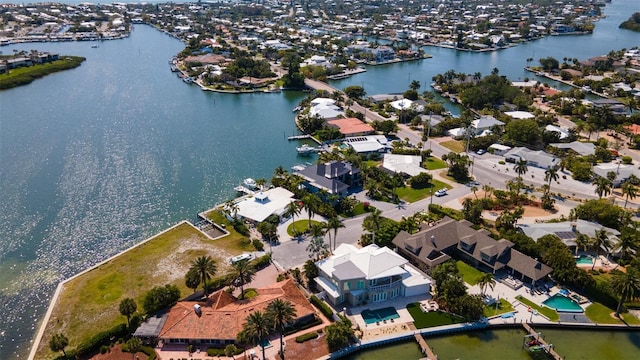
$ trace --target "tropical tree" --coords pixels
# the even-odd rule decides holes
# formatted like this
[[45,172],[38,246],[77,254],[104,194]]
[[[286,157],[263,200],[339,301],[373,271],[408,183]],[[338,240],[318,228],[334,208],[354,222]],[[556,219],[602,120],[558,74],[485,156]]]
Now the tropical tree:
[[624,208],[626,209],[627,204],[629,199],[635,199],[638,194],[638,192],[636,186],[631,182],[627,180],[628,181],[625,181],[621,188],[623,196],[624,195],[625,195],[625,199]]
[[518,175],[521,179],[528,171],[527,162],[525,159],[522,159],[517,162],[516,162],[514,166],[514,170]]
[[237,214],[238,209],[239,210],[238,206],[235,202],[234,200],[228,200],[225,204],[225,209],[227,209],[233,218],[236,218]]
[[134,299],[130,298],[125,298],[120,302],[119,306],[119,310],[121,314],[127,318],[127,327],[130,328],[130,317],[135,313],[137,309],[137,305]]
[[190,271],[194,271],[198,273],[200,281],[199,282],[203,284],[203,288],[205,297],[208,295],[207,290],[207,281],[215,274],[217,270],[217,266],[215,260],[210,256],[201,256],[194,260],[191,264]]
[[64,334],[60,333],[56,333],[51,337],[49,341],[49,345],[50,349],[54,352],[62,351],[65,358],[67,357],[66,353],[64,349],[69,343],[68,339]]
[[292,222],[295,222],[295,216],[300,214],[300,208],[297,202],[295,201],[291,201],[285,208],[285,210],[283,214],[284,217],[290,217],[292,218]]
[[234,360],[235,358],[234,354],[235,355],[238,349],[237,348],[234,344],[230,344],[226,346],[224,350],[225,356],[230,357],[232,357]]
[[131,337],[126,343],[128,351],[132,354],[132,359],[136,359],[136,354],[140,351],[142,347],[142,343],[140,339],[136,337]]
[[284,345],[283,337],[286,327],[294,322],[296,318],[296,310],[288,300],[276,299],[267,306],[266,314],[273,326],[280,334],[280,356],[282,360],[285,360]]
[[263,360],[265,360],[265,341],[268,337],[273,326],[267,315],[258,310],[249,315],[243,325],[243,331],[252,344],[261,346]]
[[410,83],[409,88],[412,90],[417,91],[421,86],[420,81],[416,80],[414,80]]
[[185,276],[185,284],[188,288],[193,289],[194,293],[195,293],[197,289],[200,284],[200,276],[197,270],[193,269],[190,269]]
[[478,199],[477,195],[477,191],[480,189],[476,186],[472,186],[470,189],[473,193],[476,200]]
[[315,195],[313,194],[307,194],[302,200],[303,204],[303,208],[308,212],[309,224],[309,228],[313,227],[312,226],[311,223],[311,219],[316,212],[317,212],[320,207],[321,203],[320,199]]
[[[592,246],[595,251],[596,258],[599,253],[599,249],[605,249],[608,255],[611,245],[608,235],[605,229],[600,229],[595,232],[595,236],[592,242]],[[595,260],[592,267],[592,271],[595,266]]]
[[596,194],[601,198],[610,194],[611,192],[611,188],[612,184],[610,180],[606,178],[602,177],[598,177],[594,182],[595,186],[596,186],[595,191]]
[[611,286],[614,292],[620,295],[620,298],[615,313],[616,317],[620,317],[620,313],[622,308],[623,303],[629,300],[632,300],[640,296],[640,274],[636,268],[628,267],[626,273],[619,273],[614,275],[611,280]]
[[559,178],[558,172],[558,168],[554,166],[550,167],[545,170],[545,178],[544,178],[548,183],[548,191],[546,192],[550,192],[550,186],[552,181],[557,181]]
[[251,282],[255,275],[255,270],[249,261],[238,261],[232,265],[232,276],[234,280],[234,284],[238,284],[241,288],[240,299],[244,298],[244,285]]
[[380,229],[380,223],[382,219],[382,211],[376,208],[371,212],[369,214],[363,221],[363,228],[373,234],[375,241],[375,235]]
[[582,248],[584,252],[585,251],[591,246],[592,240],[588,235],[578,232],[576,236],[576,249],[575,253],[576,257],[579,249],[580,248]]
[[616,245],[616,250],[620,251],[620,257],[624,259],[630,257],[636,251],[640,248],[640,232],[636,229],[630,227],[626,227],[621,229],[621,233],[618,237],[619,240]]
[[306,249],[309,254],[309,257],[317,261],[322,257],[329,253],[329,247],[324,241],[323,234],[324,236],[324,229],[322,225],[318,224],[314,224],[311,228],[311,235],[312,237],[309,244]]
[[341,228],[345,228],[345,226],[342,222],[338,216],[334,216],[330,218],[329,218],[326,224],[327,229],[328,231],[332,230],[333,232],[333,247],[331,244],[331,235],[330,238],[330,242],[329,246],[332,253],[333,252],[337,246],[337,234],[339,229]]
[[486,288],[489,287],[492,291],[496,285],[496,281],[491,273],[484,273],[478,277],[477,282],[481,290],[483,296],[484,295],[485,295]]

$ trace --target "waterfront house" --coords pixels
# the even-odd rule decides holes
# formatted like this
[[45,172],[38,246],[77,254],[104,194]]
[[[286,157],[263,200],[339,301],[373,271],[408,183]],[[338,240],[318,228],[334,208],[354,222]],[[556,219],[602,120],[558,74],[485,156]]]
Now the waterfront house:
[[319,275],[315,280],[316,284],[324,291],[323,297],[334,306],[345,304],[351,306],[360,306],[373,302],[381,302],[401,296],[406,297],[430,293],[431,279],[426,275],[409,264],[407,260],[386,247],[381,248],[374,244],[359,249],[349,244],[341,244],[335,251],[333,255],[316,263],[319,270]]
[[305,180],[304,185],[313,193],[323,190],[331,194],[343,196],[347,195],[350,190],[361,186],[361,174],[359,169],[348,162],[340,161],[330,161],[332,162],[315,164],[304,169],[294,172]]
[[472,133],[478,136],[486,132],[487,131],[491,132],[494,127],[501,127],[505,125],[503,122],[498,120],[492,116],[488,115],[484,115],[477,119],[471,122]]
[[344,117],[345,113],[340,107],[335,104],[335,100],[327,98],[316,98],[311,101],[309,114],[312,116],[318,116],[325,120],[331,120]]
[[369,136],[348,137],[344,139],[343,143],[349,146],[357,153],[361,155],[366,155],[386,153],[388,151],[392,148],[391,142],[383,135],[367,135]]
[[576,240],[578,234],[584,234],[594,239],[597,231],[604,230],[612,244],[610,249],[601,248],[602,250],[611,251],[617,248],[616,244],[619,242],[618,236],[620,236],[620,232],[614,229],[603,226],[597,223],[579,219],[576,220],[552,223],[518,224],[518,230],[535,241],[546,235],[554,235],[561,239],[562,242],[574,252],[578,246]]
[[473,224],[465,220],[458,221],[445,216],[434,227],[426,227],[417,233],[412,235],[402,230],[394,239],[393,243],[396,247],[398,253],[408,259],[419,268],[425,271],[429,271],[435,267],[453,258],[460,259],[481,270],[490,272],[495,275],[504,275],[508,274],[518,277],[524,282],[535,284],[551,273],[552,269],[548,266],[514,249],[514,244],[506,239],[494,240],[486,229],[476,230],[472,228]]
[[264,221],[270,216],[275,214],[283,220],[282,216],[285,211],[286,206],[292,201],[294,194],[288,190],[280,187],[276,187],[265,191],[261,191],[236,203],[235,216],[253,223],[258,223]]
[[357,118],[339,118],[341,119],[328,120],[327,123],[329,126],[337,128],[345,137],[350,137],[366,135],[374,133],[374,128],[370,125],[365,123]]
[[304,295],[291,279],[289,279],[264,288],[256,289],[258,295],[252,298],[239,300],[224,290],[220,290],[210,295],[206,301],[183,301],[179,302],[168,310],[165,321],[155,337],[167,344],[191,344],[224,348],[227,344],[235,344],[237,336],[249,315],[256,311],[265,312],[268,305],[276,299],[282,299],[291,303],[296,312],[296,321],[291,325],[308,323],[315,319],[315,310]]

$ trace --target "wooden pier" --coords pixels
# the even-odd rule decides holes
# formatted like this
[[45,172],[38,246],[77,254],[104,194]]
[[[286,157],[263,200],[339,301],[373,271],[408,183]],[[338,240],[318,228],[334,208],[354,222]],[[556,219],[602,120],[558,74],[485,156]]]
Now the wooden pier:
[[313,138],[310,136],[312,135],[306,134],[302,135],[299,135],[289,136],[287,139],[291,141],[292,140],[300,140]]
[[544,348],[547,353],[552,356],[554,360],[561,360],[563,359],[540,335],[532,328],[527,323],[523,322],[522,324],[524,328],[529,334],[529,335],[534,337]]
[[422,360],[435,360],[438,358],[437,357],[430,347],[428,345],[425,340],[422,336],[421,334],[415,334],[415,338],[419,345],[422,351],[422,353],[426,355],[426,358],[419,359]]

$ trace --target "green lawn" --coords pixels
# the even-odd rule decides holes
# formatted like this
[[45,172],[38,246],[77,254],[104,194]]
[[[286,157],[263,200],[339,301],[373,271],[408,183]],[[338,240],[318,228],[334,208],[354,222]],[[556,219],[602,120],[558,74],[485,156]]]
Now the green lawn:
[[54,357],[48,346],[49,337],[54,333],[62,332],[69,340],[69,350],[89,337],[126,321],[125,317],[119,314],[118,303],[128,296],[137,302],[139,312],[143,312],[142,301],[145,293],[153,287],[169,283],[178,286],[183,297],[193,292],[185,286],[184,277],[192,261],[199,256],[210,255],[217,261],[219,275],[223,275],[230,266],[228,258],[253,248],[251,244],[244,245],[243,238],[233,231],[233,227],[227,226],[233,234],[216,240],[211,240],[191,226],[185,223],[155,237],[149,241],[81,275],[66,283],[57,301],[36,358],[41,359],[49,359]]
[[447,168],[447,163],[435,157],[428,157],[422,165],[427,169],[430,170],[434,170],[438,169]]
[[[354,217],[369,212],[364,209],[364,203],[360,202],[353,208],[353,210],[349,213],[344,213],[338,214],[341,216],[346,218],[350,217]],[[369,211],[372,211],[373,207],[374,206],[370,206]]]
[[531,308],[536,310],[541,314],[547,317],[550,321],[555,322],[559,320],[559,316],[557,312],[554,310],[550,308],[542,306],[540,306],[534,303],[530,300],[526,298],[519,295],[516,298],[522,303],[527,306],[531,307]]
[[382,164],[382,161],[380,160],[364,160],[366,161],[362,161],[362,164],[367,167],[377,167]]
[[[296,220],[296,221],[289,225],[287,229],[287,233],[291,236],[295,236],[296,232],[298,234],[306,233],[309,228],[309,222],[308,218],[306,219]],[[312,227],[315,224],[320,224],[320,222],[311,219],[311,223]]]
[[443,312],[437,311],[431,311],[426,313],[422,311],[418,303],[412,303],[407,306],[408,311],[414,320],[414,325],[419,329],[438,326],[460,323],[464,322],[464,319],[458,316]]
[[479,270],[478,270],[467,264],[462,261],[457,261],[456,264],[458,270],[464,281],[472,286],[477,284],[477,281],[480,276],[485,273]]
[[[615,317],[614,316],[615,311],[599,303],[593,303],[586,308],[585,315],[592,321],[597,323],[606,324],[623,324],[623,321]],[[640,319],[637,318],[629,313],[622,313],[621,315],[623,319],[627,324],[634,325],[640,325]]]
[[500,302],[489,306],[485,306],[483,309],[483,315],[488,318],[501,314],[515,311],[511,303],[504,299],[500,299]]
[[440,143],[440,145],[454,152],[459,153],[464,151],[465,150],[463,142],[455,140],[448,140],[450,141],[445,141]]
[[431,190],[434,194],[438,190],[444,188],[451,188],[446,184],[438,180],[431,180],[434,186],[430,188],[429,187],[421,189],[414,189],[408,186],[401,188],[397,188],[396,191],[397,195],[403,200],[410,203],[426,198],[431,196]]

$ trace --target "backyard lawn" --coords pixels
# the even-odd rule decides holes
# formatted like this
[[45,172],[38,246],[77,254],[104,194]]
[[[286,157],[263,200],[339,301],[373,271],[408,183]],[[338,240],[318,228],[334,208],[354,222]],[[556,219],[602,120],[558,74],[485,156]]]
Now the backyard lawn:
[[[615,310],[613,310],[599,303],[593,303],[586,308],[585,314],[591,321],[602,324],[623,324],[623,321],[619,319],[614,317]],[[628,313],[622,313],[621,315],[623,320],[628,324],[633,325],[640,325],[640,320],[634,316]]]
[[456,264],[458,270],[464,281],[472,286],[477,284],[477,281],[480,276],[485,273],[479,270],[478,270],[467,264],[462,261],[457,261]]
[[500,299],[500,301],[490,306],[485,306],[483,309],[483,315],[488,318],[501,314],[515,311],[515,310],[511,303],[504,299]]
[[559,316],[556,311],[548,307],[540,306],[536,304],[530,300],[522,296],[519,295],[515,297],[523,304],[531,308],[532,309],[536,310],[541,314],[547,317],[550,321],[555,322],[559,320]]
[[430,188],[429,187],[421,189],[414,189],[409,186],[404,187],[396,189],[396,194],[403,200],[410,203],[426,198],[430,196],[432,191],[434,193],[438,190],[444,188],[451,188],[443,182],[436,180],[431,180],[434,186]]
[[464,319],[458,316],[451,314],[443,312],[437,311],[431,311],[426,313],[421,310],[419,303],[413,303],[408,305],[407,304],[407,309],[410,314],[414,320],[414,325],[419,329],[438,326],[460,323],[464,322]]

